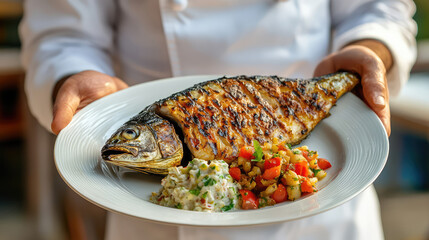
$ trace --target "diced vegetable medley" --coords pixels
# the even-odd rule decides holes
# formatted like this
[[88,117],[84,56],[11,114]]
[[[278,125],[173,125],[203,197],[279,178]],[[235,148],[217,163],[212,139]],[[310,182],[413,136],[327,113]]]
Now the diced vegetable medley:
[[272,144],[266,143],[261,146],[257,141],[253,141],[253,146],[244,146],[240,150],[238,159],[230,164],[229,172],[232,178],[239,183],[242,189],[239,191],[241,196],[241,209],[255,209],[276,204],[288,200],[295,200],[299,198],[304,194],[312,193],[317,191],[316,183],[326,176],[326,169],[331,167],[330,162],[323,158],[319,158],[318,152],[309,150],[307,146],[293,148],[289,145],[274,139]]

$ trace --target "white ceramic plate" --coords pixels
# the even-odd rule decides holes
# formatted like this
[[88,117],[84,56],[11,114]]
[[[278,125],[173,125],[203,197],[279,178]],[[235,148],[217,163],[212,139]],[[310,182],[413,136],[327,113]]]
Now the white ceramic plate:
[[214,78],[212,76],[194,76],[167,79],[145,83],[126,89],[94,102],[76,114],[72,121],[58,136],[55,146],[55,160],[58,171],[66,183],[75,191],[87,200],[105,209],[153,221],[176,224],[202,226],[237,226],[262,224],[293,220],[317,214],[333,208],[349,200],[368,187],[377,177],[384,167],[388,153],[388,139],[380,120],[364,103],[351,93],[344,95],[331,110],[331,116],[323,120],[301,145],[308,145],[310,149],[318,151],[320,156],[329,159],[333,167],[327,170],[328,176],[317,184],[320,191],[292,202],[286,202],[273,206],[251,211],[239,210],[221,213],[206,213],[182,210],[159,206],[148,201],[151,193],[160,189],[160,177],[137,174],[127,174],[120,178],[104,174],[99,164],[101,148],[109,137],[120,125],[139,112],[146,106],[161,98],[191,86],[195,83]]

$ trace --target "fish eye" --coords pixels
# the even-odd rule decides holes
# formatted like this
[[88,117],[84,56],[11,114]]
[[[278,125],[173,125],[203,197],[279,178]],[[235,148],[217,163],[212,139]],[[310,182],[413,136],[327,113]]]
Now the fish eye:
[[139,135],[139,134],[138,130],[129,128],[124,130],[123,130],[121,134],[122,137],[128,140],[132,140],[137,138]]

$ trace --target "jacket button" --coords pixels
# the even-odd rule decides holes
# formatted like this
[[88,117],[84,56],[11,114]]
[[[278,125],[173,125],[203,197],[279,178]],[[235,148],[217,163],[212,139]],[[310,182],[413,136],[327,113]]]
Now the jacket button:
[[171,6],[173,10],[178,11],[182,11],[186,8],[188,4],[188,0],[171,0]]

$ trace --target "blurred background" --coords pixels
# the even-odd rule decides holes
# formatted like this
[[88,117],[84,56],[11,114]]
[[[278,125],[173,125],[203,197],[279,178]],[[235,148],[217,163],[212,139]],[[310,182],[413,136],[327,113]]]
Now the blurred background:
[[[17,27],[22,16],[22,0],[0,0],[0,172],[0,239],[83,239],[83,235],[90,239],[99,239],[103,238],[105,211],[87,202],[69,190],[57,173],[54,164],[52,151],[55,138],[40,127],[28,112],[23,91],[23,83],[24,73],[19,60],[20,44]],[[386,239],[398,239],[429,240],[429,57],[429,0],[415,0],[417,11],[414,17],[419,27],[418,38],[418,57],[408,84],[399,97],[391,101],[392,115],[392,134],[390,138],[390,152],[387,165],[375,183],[379,196],[384,230]]]

